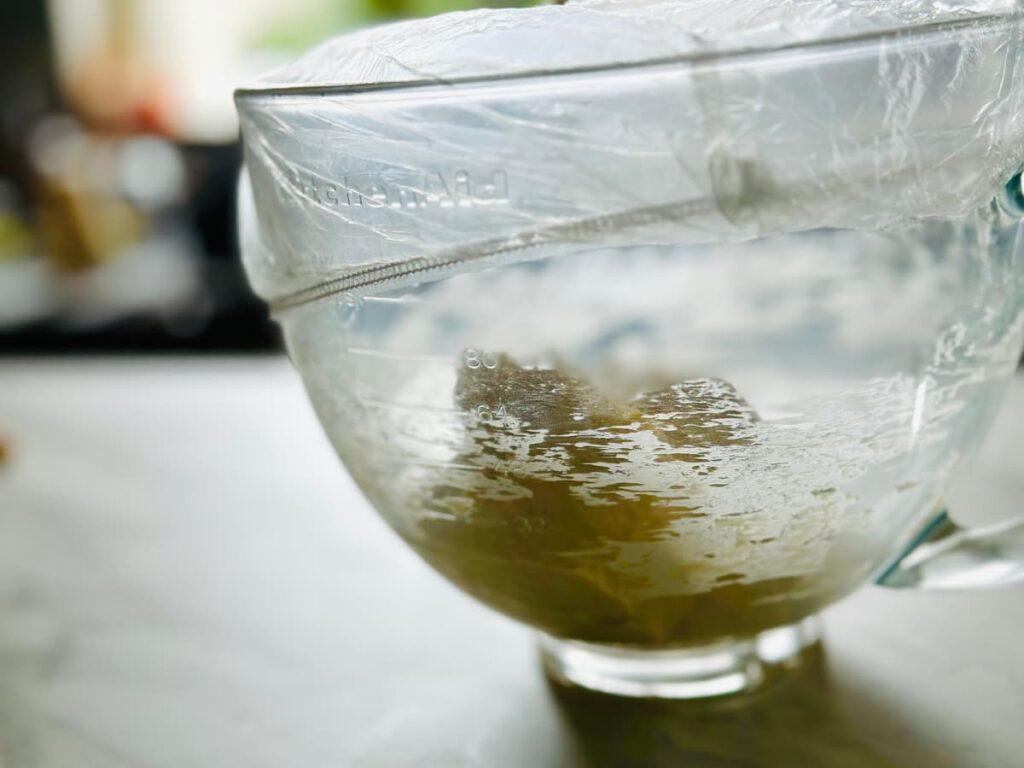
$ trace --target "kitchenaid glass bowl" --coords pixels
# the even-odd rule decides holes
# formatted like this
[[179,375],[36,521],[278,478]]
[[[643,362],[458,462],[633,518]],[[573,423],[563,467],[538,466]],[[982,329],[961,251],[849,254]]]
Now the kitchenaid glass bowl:
[[563,681],[622,695],[700,697],[756,688],[773,668],[791,666],[817,635],[816,613],[870,580],[931,587],[1006,582],[1020,578],[1020,526],[964,534],[942,514],[943,493],[988,426],[1024,345],[1024,196],[1019,173],[1024,161],[1021,19],[1006,12],[816,40],[561,70],[328,86],[289,83],[239,92],[247,159],[240,209],[246,263],[254,285],[272,306],[321,422],[348,470],[377,510],[417,553],[470,596],[538,630],[547,670]]

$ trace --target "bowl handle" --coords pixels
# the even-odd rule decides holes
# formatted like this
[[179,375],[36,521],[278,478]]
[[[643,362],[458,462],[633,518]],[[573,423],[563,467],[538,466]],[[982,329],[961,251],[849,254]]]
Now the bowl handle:
[[967,529],[957,526],[944,510],[925,527],[897,559],[876,579],[879,585],[892,588],[907,588],[931,590],[953,590],[1000,586],[1024,583],[1024,518],[974,529]]

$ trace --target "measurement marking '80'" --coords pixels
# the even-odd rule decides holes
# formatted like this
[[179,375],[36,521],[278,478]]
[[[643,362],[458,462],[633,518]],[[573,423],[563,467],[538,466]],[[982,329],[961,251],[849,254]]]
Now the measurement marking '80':
[[464,363],[468,369],[477,369],[484,368],[488,370],[495,370],[498,366],[498,361],[494,354],[487,352],[482,352],[472,348],[467,348],[463,354]]

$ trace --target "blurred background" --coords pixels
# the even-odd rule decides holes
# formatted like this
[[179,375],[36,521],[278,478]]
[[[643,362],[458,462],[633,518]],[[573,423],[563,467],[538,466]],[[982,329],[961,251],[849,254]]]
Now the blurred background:
[[234,198],[240,155],[232,92],[237,84],[344,30],[393,18],[427,15],[486,4],[466,0],[3,0],[0,22],[0,354],[143,351],[278,351],[280,342],[265,310],[246,287],[238,256],[234,219]]

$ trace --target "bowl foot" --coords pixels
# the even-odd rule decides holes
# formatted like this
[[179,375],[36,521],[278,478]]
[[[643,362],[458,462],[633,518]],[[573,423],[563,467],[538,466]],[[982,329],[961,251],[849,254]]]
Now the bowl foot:
[[673,699],[699,699],[751,692],[761,688],[781,673],[797,668],[805,651],[820,640],[820,623],[815,615],[798,623],[768,630],[748,639],[675,650],[645,650],[561,640],[544,635],[540,636],[540,649],[545,671],[555,682],[624,697]]

